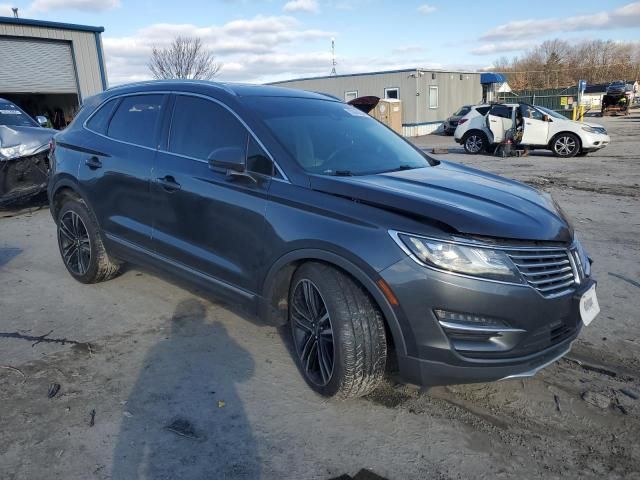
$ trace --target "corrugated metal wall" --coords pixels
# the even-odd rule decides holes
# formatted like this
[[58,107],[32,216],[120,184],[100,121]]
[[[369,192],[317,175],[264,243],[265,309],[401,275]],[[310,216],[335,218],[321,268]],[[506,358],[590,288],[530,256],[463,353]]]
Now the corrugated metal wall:
[[69,41],[75,60],[75,66],[77,70],[78,82],[82,99],[103,91],[98,52],[96,45],[95,33],[91,32],[77,31],[64,29],[24,25],[4,24],[0,23],[0,36],[23,37]]
[[[412,136],[428,133],[436,129],[439,123],[443,121],[461,106],[467,104],[476,104],[482,100],[482,88],[480,82],[480,73],[469,73],[417,70],[400,71],[326,77],[278,82],[273,85],[326,93],[344,100],[346,92],[357,91],[359,96],[371,95],[384,98],[385,88],[399,87],[403,111],[403,121],[405,135]],[[430,108],[429,99],[429,90],[431,86],[438,88],[438,108]]]
[[[5,37],[0,36],[0,92],[7,93],[41,92],[54,93],[77,93],[77,83],[70,43],[66,41]],[[55,75],[51,74],[52,70],[48,68],[42,69],[46,65],[55,65]]]

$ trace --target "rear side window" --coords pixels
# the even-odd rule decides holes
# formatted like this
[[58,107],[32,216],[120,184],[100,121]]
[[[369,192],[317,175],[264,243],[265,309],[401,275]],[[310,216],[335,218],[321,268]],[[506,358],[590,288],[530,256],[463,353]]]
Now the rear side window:
[[490,108],[491,107],[485,106],[487,107],[477,107],[476,110],[479,114],[483,116],[487,114]]
[[504,105],[494,105],[491,109],[491,115],[493,115],[498,117],[511,119],[512,113],[512,108],[508,106]]
[[156,147],[155,142],[156,132],[161,116],[161,109],[165,95],[157,94],[124,97],[108,125],[107,135],[115,139],[125,141],[134,144],[149,147]]
[[120,99],[112,99],[100,107],[92,116],[87,123],[87,127],[91,130],[98,133],[102,134],[106,134],[108,126],[108,123],[110,119],[114,109]]
[[246,150],[248,132],[235,116],[221,106],[211,101],[202,98],[180,95],[176,98],[171,124],[169,143],[169,151],[202,160],[207,160],[209,156],[214,150],[224,147],[241,147]]

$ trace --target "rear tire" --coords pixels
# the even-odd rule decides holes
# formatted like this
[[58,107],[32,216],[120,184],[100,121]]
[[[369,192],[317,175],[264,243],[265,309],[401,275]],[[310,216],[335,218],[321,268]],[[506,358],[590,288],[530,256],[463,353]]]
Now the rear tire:
[[478,154],[483,152],[488,145],[488,138],[483,132],[473,131],[466,134],[463,138],[463,144],[465,152],[473,155]]
[[580,152],[581,146],[580,140],[578,136],[572,133],[566,132],[568,133],[561,133],[554,138],[551,143],[551,149],[556,156],[562,158],[571,158]]
[[109,257],[104,246],[97,223],[93,215],[82,200],[68,199],[60,209],[56,220],[58,243],[61,256],[66,268],[74,279],[84,284],[96,283],[108,280],[114,277],[119,273],[120,265]]
[[354,398],[369,394],[377,387],[384,375],[387,355],[386,334],[382,314],[362,287],[346,274],[325,264],[312,262],[302,265],[294,274],[289,295],[289,317],[297,364],[307,384],[318,393],[326,397]]

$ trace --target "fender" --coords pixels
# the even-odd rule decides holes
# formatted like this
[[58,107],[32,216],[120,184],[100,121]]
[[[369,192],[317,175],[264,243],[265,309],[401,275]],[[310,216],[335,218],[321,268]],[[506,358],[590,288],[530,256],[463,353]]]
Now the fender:
[[53,200],[58,192],[63,188],[69,188],[82,199],[95,218],[95,214],[87,200],[87,197],[82,188],[72,177],[62,173],[61,176],[57,177],[54,181],[49,183],[48,190],[49,210],[55,222],[55,204]]
[[[260,310],[261,316],[268,318],[270,323],[283,325],[287,318],[283,322],[283,310],[281,305],[272,305],[273,292],[278,288],[278,274],[297,261],[318,260],[335,265],[348,273],[360,282],[365,289],[373,298],[382,312],[392,335],[397,353],[403,355],[407,355],[407,347],[403,330],[407,331],[409,325],[405,325],[406,329],[402,329],[402,321],[396,313],[380,289],[375,282],[379,278],[378,274],[370,269],[364,269],[342,256],[326,250],[314,249],[300,249],[289,252],[278,259],[270,268],[265,278],[261,295]],[[290,286],[286,285],[287,291]]]

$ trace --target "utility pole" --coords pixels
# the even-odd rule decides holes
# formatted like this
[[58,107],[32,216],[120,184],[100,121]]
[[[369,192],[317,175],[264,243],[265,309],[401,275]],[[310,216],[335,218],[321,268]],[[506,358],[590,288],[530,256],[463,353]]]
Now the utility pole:
[[333,76],[337,75],[335,66],[336,68],[337,63],[335,57],[335,38],[331,38],[332,58],[332,67],[330,75]]

